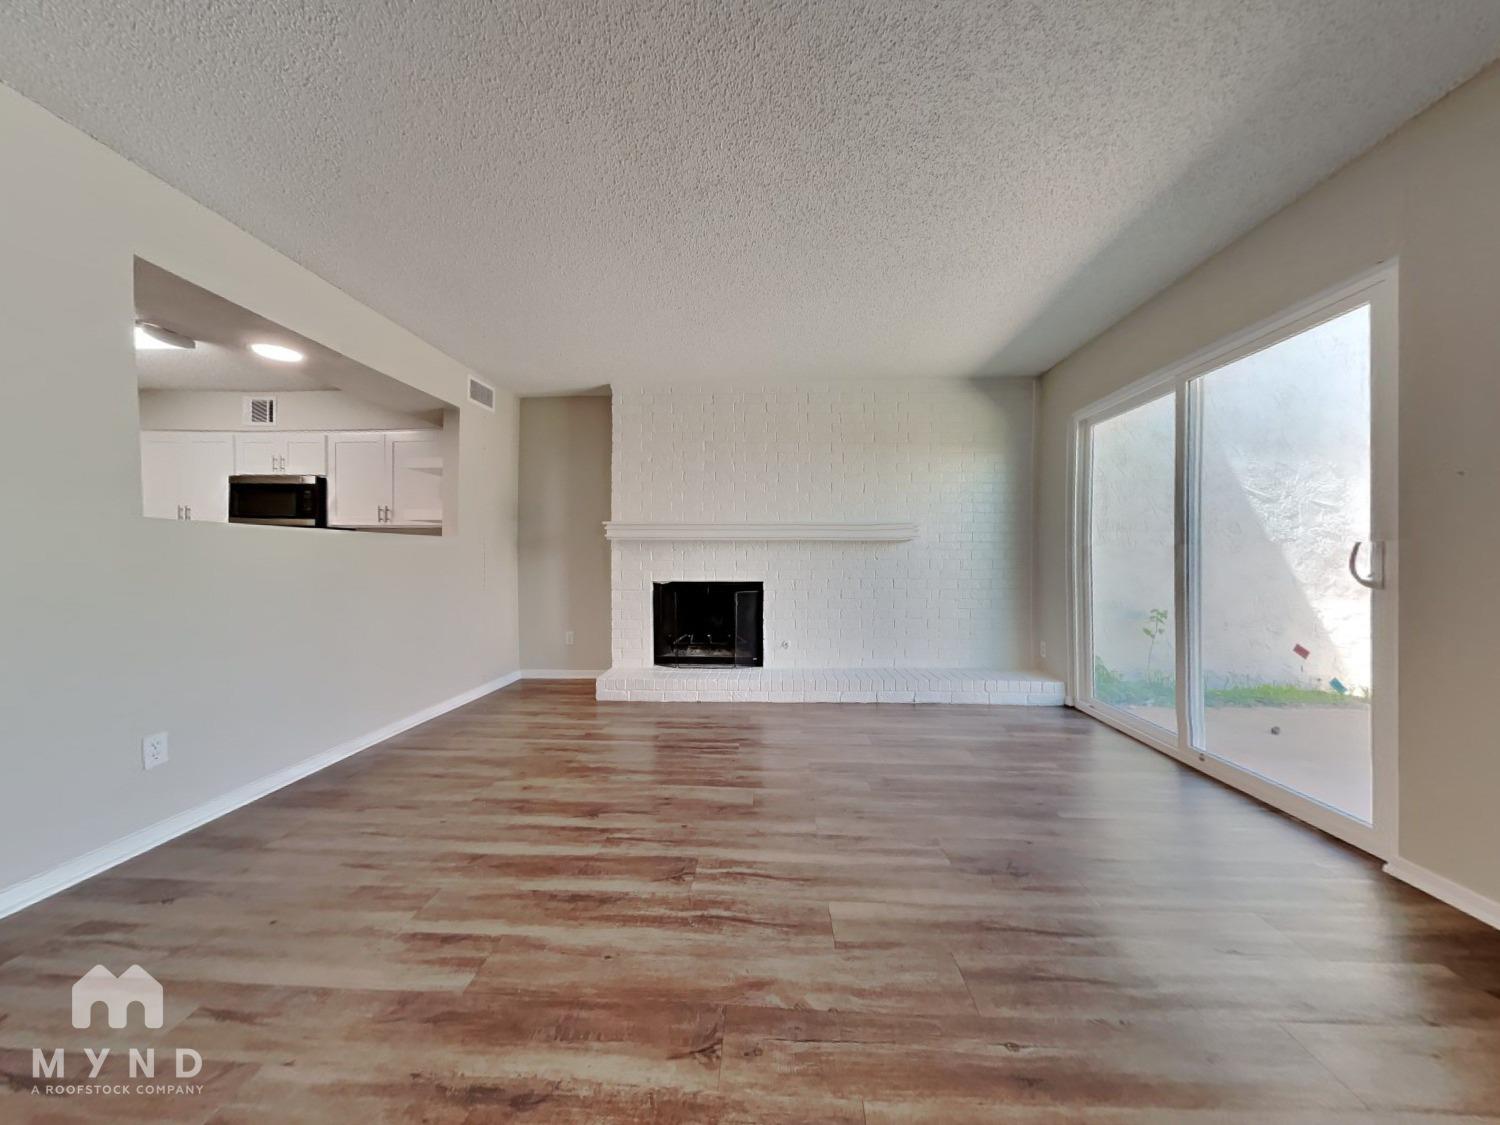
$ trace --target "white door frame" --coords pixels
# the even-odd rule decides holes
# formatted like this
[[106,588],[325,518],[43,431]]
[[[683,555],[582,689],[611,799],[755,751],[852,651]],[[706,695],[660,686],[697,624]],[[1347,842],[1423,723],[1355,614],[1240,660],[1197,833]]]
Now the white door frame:
[[[1398,262],[1393,259],[1145,377],[1074,413],[1070,424],[1068,553],[1070,662],[1069,701],[1078,708],[1163,753],[1372,854],[1388,860],[1398,855],[1397,686],[1397,602],[1399,582],[1397,487]],[[1374,699],[1372,707],[1373,824],[1367,824],[1260,775],[1201,751],[1203,722],[1199,693],[1186,690],[1198,681],[1198,638],[1194,633],[1200,562],[1187,522],[1197,478],[1195,430],[1199,377],[1367,303],[1371,319],[1371,536],[1384,544],[1385,588],[1374,591],[1371,601]],[[1093,698],[1090,574],[1090,429],[1094,425],[1164,395],[1174,395],[1177,415],[1175,612],[1178,696],[1177,733],[1173,733]]]

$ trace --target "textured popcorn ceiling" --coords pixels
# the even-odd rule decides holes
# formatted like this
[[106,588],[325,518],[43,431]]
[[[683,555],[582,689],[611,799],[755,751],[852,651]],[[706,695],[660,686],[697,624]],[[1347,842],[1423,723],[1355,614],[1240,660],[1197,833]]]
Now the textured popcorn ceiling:
[[1025,375],[1045,368],[1500,54],[1500,1],[1482,0],[1059,0],[956,2],[542,0],[524,3],[6,0],[0,55],[1,79],[481,372],[520,390],[563,390],[646,378]]

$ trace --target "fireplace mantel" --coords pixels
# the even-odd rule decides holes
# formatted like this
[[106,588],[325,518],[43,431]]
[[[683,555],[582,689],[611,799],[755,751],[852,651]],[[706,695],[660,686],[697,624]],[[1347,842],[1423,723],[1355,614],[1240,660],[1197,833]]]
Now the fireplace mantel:
[[919,525],[905,522],[873,523],[636,523],[608,521],[604,525],[608,540],[663,541],[844,541],[889,542],[909,541],[916,537]]

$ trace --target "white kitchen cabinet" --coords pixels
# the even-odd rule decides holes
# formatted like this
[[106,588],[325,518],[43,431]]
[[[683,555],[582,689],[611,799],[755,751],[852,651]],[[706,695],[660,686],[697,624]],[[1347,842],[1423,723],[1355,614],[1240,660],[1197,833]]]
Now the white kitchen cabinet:
[[186,435],[180,464],[181,476],[180,487],[187,519],[220,522],[228,522],[228,479],[233,470],[233,447],[228,435],[193,433]]
[[235,472],[242,475],[325,475],[327,471],[326,437],[321,433],[283,432],[243,432],[234,434]]
[[143,515],[153,518],[178,519],[182,514],[182,505],[179,487],[180,435],[142,432],[141,440]]
[[326,437],[322,434],[300,433],[291,433],[287,435],[286,450],[282,457],[282,472],[294,475],[327,475]]
[[235,473],[242,475],[270,475],[277,472],[278,452],[281,443],[277,434],[267,433],[236,433],[234,437]]
[[440,528],[442,520],[442,435],[440,431],[415,431],[335,433],[328,436],[329,482],[329,526],[367,528]]
[[235,451],[232,435],[225,433],[148,431],[141,434],[143,512],[148,517],[216,522],[228,522],[228,479],[235,469]]
[[442,521],[442,485],[443,463],[440,433],[418,432],[390,434],[392,489],[388,522],[398,526],[440,526]]
[[329,482],[329,525],[339,527],[371,527],[383,525],[390,494],[389,454],[386,434],[377,432],[332,433],[328,438]]

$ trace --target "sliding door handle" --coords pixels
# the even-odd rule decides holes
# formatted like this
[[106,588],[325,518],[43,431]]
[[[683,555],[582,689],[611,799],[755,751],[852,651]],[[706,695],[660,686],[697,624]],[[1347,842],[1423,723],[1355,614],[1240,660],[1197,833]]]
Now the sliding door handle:
[[1371,569],[1369,577],[1361,576],[1358,567],[1358,557],[1364,541],[1356,541],[1351,549],[1348,566],[1351,575],[1358,584],[1370,589],[1383,589],[1385,585],[1384,562],[1384,542],[1373,539],[1370,543],[1370,553]]

